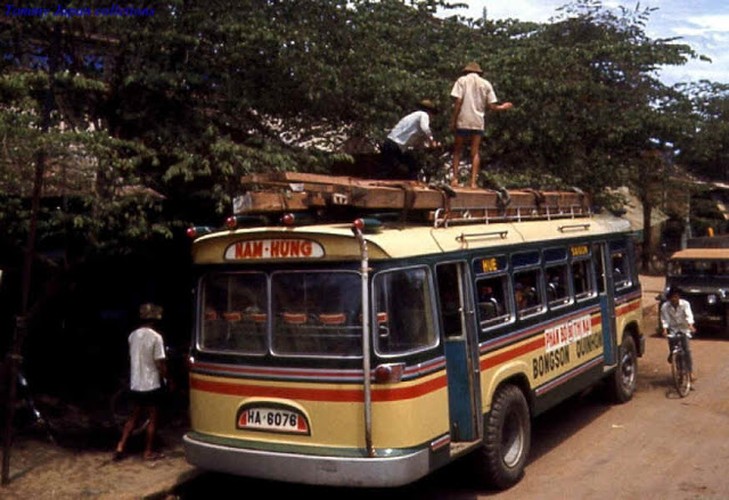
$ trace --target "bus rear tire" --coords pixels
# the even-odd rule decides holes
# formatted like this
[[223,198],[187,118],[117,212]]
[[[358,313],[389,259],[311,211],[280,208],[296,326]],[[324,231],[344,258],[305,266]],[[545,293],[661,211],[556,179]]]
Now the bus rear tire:
[[493,400],[492,408],[486,420],[485,433],[483,444],[477,453],[477,463],[481,473],[485,475],[487,480],[490,485],[500,489],[506,489],[517,483],[522,478],[530,449],[531,435],[531,418],[528,403],[522,391],[514,385],[505,385],[497,390]]
[[619,352],[618,366],[612,375],[609,382],[609,396],[611,400],[619,404],[625,403],[632,399],[636,387],[637,379],[637,352],[634,340],[629,334],[626,334],[620,347]]

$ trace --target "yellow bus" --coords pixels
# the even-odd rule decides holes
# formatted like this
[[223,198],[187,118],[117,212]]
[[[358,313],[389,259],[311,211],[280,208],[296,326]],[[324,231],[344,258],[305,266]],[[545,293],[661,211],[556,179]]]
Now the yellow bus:
[[190,362],[191,429],[183,439],[187,461],[204,469],[264,479],[320,485],[394,488],[417,480],[467,453],[481,477],[496,488],[507,488],[521,479],[529,453],[533,418],[568,397],[592,387],[604,387],[616,403],[630,401],[636,386],[637,360],[643,353],[640,295],[630,224],[616,215],[593,213],[584,197],[575,193],[493,192],[350,182],[354,186],[279,182],[277,192],[248,193],[225,228],[207,233],[192,228],[196,315]]

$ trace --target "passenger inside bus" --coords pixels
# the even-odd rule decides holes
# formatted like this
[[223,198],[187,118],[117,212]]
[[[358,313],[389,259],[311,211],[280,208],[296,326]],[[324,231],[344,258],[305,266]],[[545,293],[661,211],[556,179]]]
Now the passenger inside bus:
[[493,287],[486,285],[480,287],[479,294],[479,306],[481,309],[482,319],[487,320],[492,319],[502,314],[502,309],[498,301],[494,295]]
[[567,270],[566,266],[559,266],[550,273],[547,279],[547,296],[549,304],[562,303],[566,303],[568,293],[566,285],[565,287],[566,279],[565,280]]
[[515,285],[515,300],[516,310],[519,311],[523,310],[529,307],[527,293],[525,286],[521,282],[517,282]]

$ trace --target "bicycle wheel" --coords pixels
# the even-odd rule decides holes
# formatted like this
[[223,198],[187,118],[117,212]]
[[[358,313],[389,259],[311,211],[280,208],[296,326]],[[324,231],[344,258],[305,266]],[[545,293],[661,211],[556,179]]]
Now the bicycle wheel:
[[678,350],[673,353],[672,364],[672,370],[673,378],[678,394],[682,397],[686,397],[690,391],[690,375],[685,366],[684,352],[682,350]]

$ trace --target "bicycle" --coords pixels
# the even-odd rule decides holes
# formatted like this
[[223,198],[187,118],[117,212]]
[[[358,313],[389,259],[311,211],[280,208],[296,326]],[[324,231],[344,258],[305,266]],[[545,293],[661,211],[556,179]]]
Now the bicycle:
[[691,378],[691,372],[689,371],[687,355],[683,347],[685,340],[686,332],[676,331],[669,332],[668,338],[672,340],[671,359],[671,364],[672,376],[675,386],[680,397],[685,397],[689,394],[692,385]]
[[[116,389],[109,399],[110,418],[113,424],[121,433],[134,407],[132,399],[128,375],[119,377]],[[176,382],[173,386],[166,382],[162,387],[164,400],[160,408],[160,418],[168,417],[172,414],[187,413],[187,387]],[[185,364],[187,348],[177,348],[165,347],[168,364],[168,370],[170,374],[170,380],[183,382],[187,380],[187,373]],[[137,421],[130,435],[133,437],[145,433],[151,421],[149,414],[143,413]]]
[[[118,389],[112,395],[110,399],[110,413],[113,424],[121,433],[127,421],[133,410],[133,404],[131,396],[131,392],[129,385],[128,378],[120,378]],[[150,417],[146,414],[137,420],[135,427],[132,429],[131,436],[136,436],[145,432],[150,422]]]

